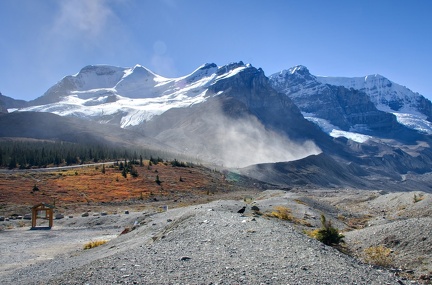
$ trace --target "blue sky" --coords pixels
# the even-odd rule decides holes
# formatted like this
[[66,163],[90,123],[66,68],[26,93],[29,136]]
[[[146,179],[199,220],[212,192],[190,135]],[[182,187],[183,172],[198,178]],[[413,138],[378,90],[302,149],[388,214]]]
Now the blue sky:
[[351,77],[380,74],[431,99],[432,95],[432,1],[426,0],[409,1],[403,0],[363,0],[349,1],[274,0],[270,1],[256,0],[89,0],[0,0],[0,92],[12,98],[29,100],[37,98],[64,76],[74,74],[86,65],[101,64],[129,67],[140,64],[165,77],[176,77],[186,75],[204,63],[214,62],[219,65],[240,61],[262,68],[267,75],[301,64],[307,66],[312,74],[318,75]]

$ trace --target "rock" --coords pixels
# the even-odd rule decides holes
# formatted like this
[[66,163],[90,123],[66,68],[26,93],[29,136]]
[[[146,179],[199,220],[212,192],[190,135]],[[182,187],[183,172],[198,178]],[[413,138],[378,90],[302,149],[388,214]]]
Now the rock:
[[30,214],[25,214],[23,218],[23,219],[27,220],[31,220],[32,219],[32,215]]
[[5,221],[5,217],[4,216],[0,216],[0,221]]
[[64,217],[64,215],[59,213],[55,215],[55,219],[63,219]]
[[431,280],[432,278],[432,276],[430,275],[421,275],[420,277],[419,275],[419,280]]
[[129,233],[131,230],[130,228],[126,228],[119,234],[121,235]]
[[184,256],[179,259],[182,261],[187,261],[191,259],[191,258],[187,256]]
[[88,214],[90,213],[86,212],[82,214],[81,217],[87,217],[90,215]]
[[255,205],[251,207],[251,211],[252,210],[257,212],[261,210]]
[[125,214],[129,214],[129,211],[127,210],[123,213]]
[[106,216],[107,214],[107,212],[101,212],[101,216]]

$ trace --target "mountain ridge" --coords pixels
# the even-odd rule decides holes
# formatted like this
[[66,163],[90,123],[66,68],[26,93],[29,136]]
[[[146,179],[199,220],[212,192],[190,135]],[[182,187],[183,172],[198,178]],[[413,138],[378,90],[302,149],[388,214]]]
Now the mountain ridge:
[[[241,168],[253,165],[299,161],[293,164],[311,168],[311,155],[322,155],[328,163],[320,166],[353,170],[345,173],[353,179],[361,174],[375,181],[367,185],[382,185],[376,183],[379,179],[401,181],[409,173],[420,175],[432,171],[430,166],[432,142],[430,136],[400,121],[394,113],[383,111],[376,106],[366,91],[322,82],[304,66],[297,66],[267,77],[262,69],[240,61],[221,66],[211,63],[202,65],[186,76],[175,78],[165,78],[140,65],[129,68],[102,66],[87,66],[75,75],[66,76],[42,96],[20,111],[48,112],[63,116],[76,117],[116,128],[128,129],[138,136],[153,140],[154,144],[164,145],[178,153],[228,167]],[[268,182],[279,177],[286,169],[279,164],[269,175]],[[332,181],[332,185],[343,186],[350,179],[345,176]],[[43,101],[52,102],[44,105],[34,104]],[[324,179],[317,179],[318,183],[329,183]],[[352,187],[360,187],[362,183],[354,183]]]
[[[432,133],[432,125],[430,121],[430,114],[431,102],[423,96],[389,80],[381,75],[352,78],[313,76],[305,66],[297,66],[269,76],[271,82],[274,88],[290,97],[302,111],[305,117],[316,123],[325,131],[335,137],[346,134],[348,132],[369,135],[368,129],[375,129],[375,122],[380,122],[377,127],[382,128],[387,124],[389,130],[398,127],[396,123],[417,131],[428,134]],[[365,113],[372,117],[365,122]],[[328,105],[326,109],[321,107],[326,104]],[[348,134],[348,139],[354,136]]]

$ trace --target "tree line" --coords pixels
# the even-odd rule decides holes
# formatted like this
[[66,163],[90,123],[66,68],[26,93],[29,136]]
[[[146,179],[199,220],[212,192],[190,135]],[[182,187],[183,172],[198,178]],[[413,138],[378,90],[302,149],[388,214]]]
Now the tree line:
[[41,141],[0,141],[0,167],[12,169],[19,168],[19,169],[42,168],[50,166],[57,166],[72,165],[88,163],[93,163],[116,160],[136,160],[143,157],[148,158],[155,154],[155,151],[143,149],[132,149],[124,147],[117,147],[109,145],[97,144],[88,144],[86,145],[67,142]]

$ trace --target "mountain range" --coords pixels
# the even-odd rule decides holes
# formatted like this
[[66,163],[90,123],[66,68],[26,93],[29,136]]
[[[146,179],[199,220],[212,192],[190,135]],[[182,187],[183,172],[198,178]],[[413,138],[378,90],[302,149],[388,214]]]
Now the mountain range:
[[[430,191],[429,187],[432,157],[430,138],[432,131],[432,104],[427,98],[380,75],[351,78],[314,76],[303,66],[296,66],[267,77],[262,69],[240,62],[219,66],[213,63],[202,65],[190,74],[179,78],[165,78],[140,65],[129,68],[100,65],[85,67],[77,74],[64,77],[39,98],[26,102],[0,95],[0,102],[2,130],[0,136],[31,136],[22,129],[32,129],[35,134],[44,127],[36,124],[41,113],[52,113],[50,120],[52,126],[61,121],[63,131],[68,128],[67,120],[75,120],[74,126],[80,125],[97,134],[99,138],[121,143],[121,137],[134,137],[127,142],[134,145],[143,143],[225,166],[237,168],[242,174],[271,183],[284,186],[301,185],[311,186],[372,188],[404,190],[413,188]],[[6,121],[22,121],[27,123],[9,129]],[[59,138],[55,133],[45,138]],[[66,141],[68,135],[60,138]]]

